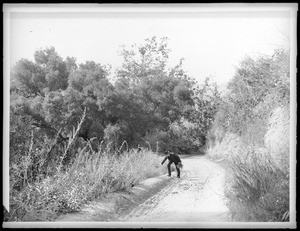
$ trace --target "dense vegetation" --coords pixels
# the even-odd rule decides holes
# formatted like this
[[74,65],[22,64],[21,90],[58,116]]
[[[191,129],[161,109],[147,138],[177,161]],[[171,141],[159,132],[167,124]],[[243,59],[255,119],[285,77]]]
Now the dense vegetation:
[[226,93],[219,102],[213,124],[208,136],[209,143],[208,154],[217,159],[224,160],[231,171],[228,181],[227,190],[228,205],[235,221],[288,221],[289,207],[289,115],[290,91],[290,74],[289,51],[278,50],[271,56],[263,56],[256,58],[246,57],[237,68],[235,76],[228,84]]
[[[148,165],[149,171],[141,171],[141,177],[136,172],[144,165],[138,161],[129,161],[130,170],[127,175],[123,172],[129,167],[124,162],[136,155],[143,161],[142,155],[151,160],[157,160],[157,154],[167,150],[179,153],[197,152],[206,143],[206,136],[216,110],[216,100],[219,96],[216,86],[207,79],[201,86],[184,72],[181,59],[175,67],[167,68],[169,51],[166,38],[158,39],[154,37],[139,45],[133,45],[128,49],[124,47],[120,52],[124,60],[122,66],[117,69],[116,73],[111,73],[110,66],[88,61],[79,65],[74,57],[61,58],[54,47],[39,50],[34,53],[34,61],[20,59],[11,71],[10,104],[10,198],[11,211],[8,220],[43,220],[52,219],[50,214],[77,209],[80,204],[91,198],[99,196],[111,189],[121,189],[148,176],[150,172],[160,175],[162,170],[153,161]],[[136,153],[137,147],[142,147],[144,151]],[[113,186],[117,178],[120,186]],[[120,163],[115,168],[110,165]]]
[[[73,57],[61,58],[54,47],[39,50],[34,53],[34,61],[22,59],[11,69],[10,107],[10,213],[5,215],[7,220],[15,221],[52,220],[61,212],[75,211],[86,201],[100,197],[109,192],[125,189],[148,177],[162,174],[164,170],[159,165],[159,153],[167,150],[182,154],[198,152],[206,146],[208,155],[216,159],[224,159],[229,171],[226,194],[233,221],[279,221],[288,219],[289,203],[289,106],[290,94],[289,51],[277,50],[273,56],[247,57],[237,66],[235,75],[228,84],[226,93],[220,95],[216,86],[208,78],[200,85],[183,70],[183,59],[175,66],[168,69],[168,61],[170,52],[166,38],[158,39],[154,37],[146,40],[144,44],[133,45],[129,48],[123,47],[119,54],[123,57],[123,64],[112,74],[110,66],[90,61],[78,64]],[[138,146],[143,149],[138,152]]]

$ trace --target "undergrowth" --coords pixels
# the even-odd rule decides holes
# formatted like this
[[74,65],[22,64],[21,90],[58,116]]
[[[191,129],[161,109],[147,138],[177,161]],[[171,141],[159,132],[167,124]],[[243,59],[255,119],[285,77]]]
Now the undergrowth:
[[289,221],[289,169],[281,169],[274,164],[271,158],[267,157],[262,157],[254,153],[249,153],[248,157],[236,156],[231,158],[226,161],[229,168],[229,175],[227,176],[225,194],[228,200],[228,204],[227,205],[231,213],[233,221],[240,221],[247,222],[251,221],[256,222],[264,222]]
[[128,187],[132,187],[137,183],[149,177],[160,175],[164,172],[163,167],[159,165],[159,156],[154,152],[147,150],[138,151],[134,149],[128,151],[121,154],[115,154],[104,151],[95,152],[83,150],[79,152],[74,160],[65,171],[58,171],[55,175],[46,177],[32,184],[28,183],[20,190],[10,187],[10,212],[6,214],[5,220],[10,221],[41,221],[54,220],[59,214],[78,211],[81,205],[90,200],[99,198],[106,194],[114,191],[123,190]]

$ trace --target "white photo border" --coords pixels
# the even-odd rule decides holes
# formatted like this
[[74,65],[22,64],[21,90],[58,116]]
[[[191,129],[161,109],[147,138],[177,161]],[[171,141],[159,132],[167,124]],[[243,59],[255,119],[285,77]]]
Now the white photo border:
[[236,12],[251,11],[256,12],[271,11],[289,12],[290,18],[290,64],[291,82],[290,135],[290,222],[222,222],[218,223],[202,222],[191,222],[187,223],[177,222],[154,222],[150,223],[144,222],[134,223],[112,222],[3,222],[3,228],[296,228],[296,125],[297,108],[296,95],[297,90],[296,83],[296,67],[297,45],[297,16],[298,4],[294,3],[221,3],[205,4],[197,3],[195,4],[3,4],[3,50],[4,54],[3,65],[3,80],[4,84],[3,91],[3,105],[4,109],[3,118],[3,205],[9,212],[9,107],[10,97],[9,93],[10,85],[10,17],[11,13],[34,12],[50,12],[57,13],[61,12],[84,13],[100,12],[115,13],[129,12],[133,14],[137,12],[157,13],[184,12],[190,13],[217,12]]

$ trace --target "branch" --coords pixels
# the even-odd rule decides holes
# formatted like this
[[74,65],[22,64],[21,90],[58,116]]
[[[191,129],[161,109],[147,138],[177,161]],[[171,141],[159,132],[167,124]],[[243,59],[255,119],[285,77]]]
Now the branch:
[[75,130],[74,128],[73,131],[72,136],[70,136],[67,146],[62,157],[61,158],[60,164],[59,167],[59,171],[60,171],[62,163],[66,156],[70,148],[73,144],[77,137],[83,122],[84,122],[84,120],[86,116],[86,108],[85,108],[81,119],[78,125],[77,124],[77,129]]

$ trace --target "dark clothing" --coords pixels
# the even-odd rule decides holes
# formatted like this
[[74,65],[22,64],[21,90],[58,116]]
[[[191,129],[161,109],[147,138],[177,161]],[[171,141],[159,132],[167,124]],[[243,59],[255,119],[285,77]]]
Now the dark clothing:
[[181,160],[178,155],[174,154],[170,154],[166,156],[162,162],[162,165],[168,158],[169,161],[173,163],[174,161],[175,165],[178,165],[179,162],[181,162]]
[[180,169],[178,165],[181,161],[181,160],[178,155],[174,154],[171,154],[167,155],[164,159],[161,164],[163,164],[168,158],[169,162],[167,166],[168,168],[168,173],[170,177],[171,175],[171,167],[170,167],[172,163],[174,163],[177,171],[177,177],[180,177]]

